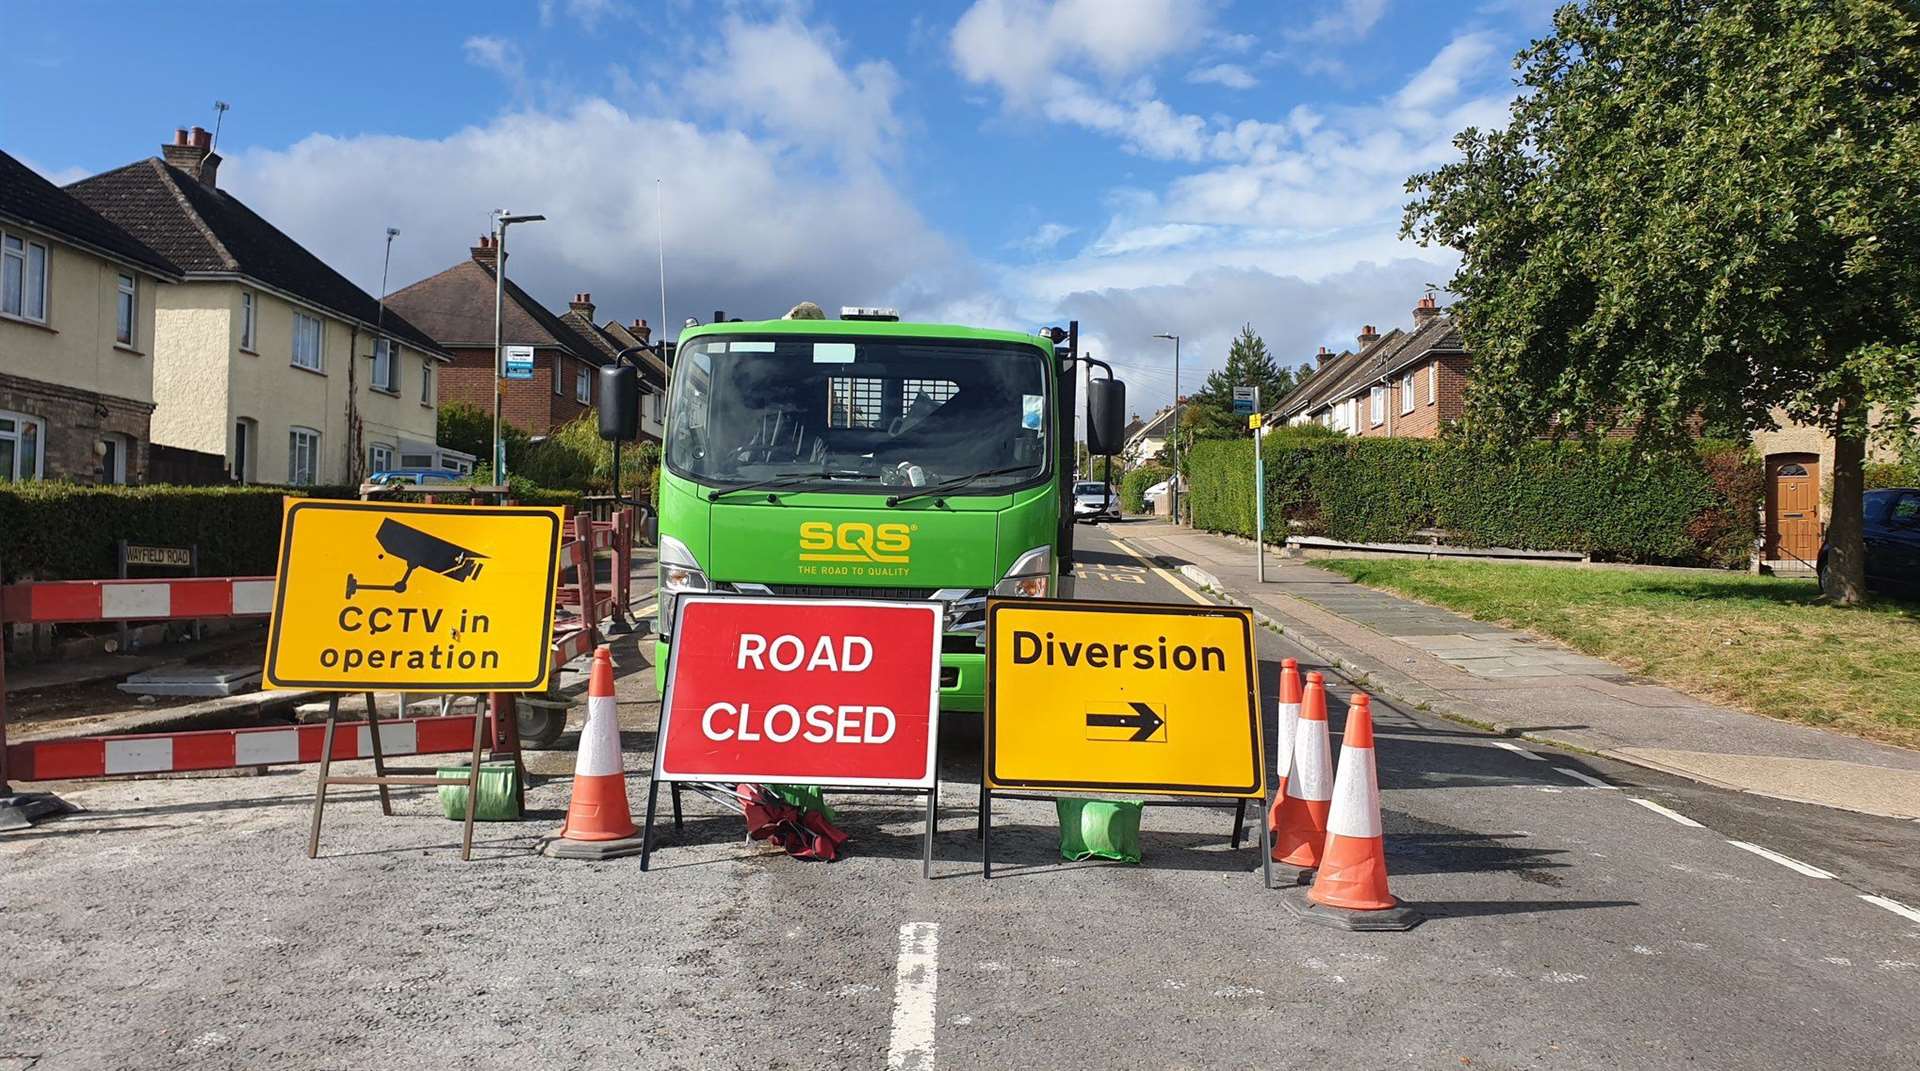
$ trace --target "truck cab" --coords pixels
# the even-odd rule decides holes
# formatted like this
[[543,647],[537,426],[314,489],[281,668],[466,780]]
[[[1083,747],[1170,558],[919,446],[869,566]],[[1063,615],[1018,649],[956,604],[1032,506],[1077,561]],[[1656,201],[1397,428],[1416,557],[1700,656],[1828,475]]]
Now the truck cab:
[[1050,336],[868,318],[718,322],[689,328],[680,337],[672,370],[659,491],[659,610],[655,667],[663,675],[672,639],[674,599],[684,593],[934,600],[946,606],[939,688],[943,710],[980,711],[984,702],[984,601],[989,594],[1023,597],[1065,596],[1070,585],[1072,376]]

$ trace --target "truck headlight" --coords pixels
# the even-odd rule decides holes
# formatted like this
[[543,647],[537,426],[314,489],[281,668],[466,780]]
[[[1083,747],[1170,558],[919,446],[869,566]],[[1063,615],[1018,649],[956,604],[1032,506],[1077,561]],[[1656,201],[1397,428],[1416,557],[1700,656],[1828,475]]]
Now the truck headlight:
[[1045,597],[1050,594],[1052,566],[1052,545],[1042,545],[1022,554],[1013,564],[992,590],[994,595],[1021,597]]
[[669,535],[659,537],[656,633],[663,637],[670,635],[674,618],[674,609],[676,596],[684,592],[705,592],[711,589],[709,581],[700,564],[683,542]]

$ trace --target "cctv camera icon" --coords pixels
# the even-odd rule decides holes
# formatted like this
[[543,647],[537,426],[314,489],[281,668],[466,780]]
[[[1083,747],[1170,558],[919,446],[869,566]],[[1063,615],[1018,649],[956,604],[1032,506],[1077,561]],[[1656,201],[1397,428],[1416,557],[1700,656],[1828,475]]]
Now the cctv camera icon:
[[352,598],[358,590],[377,590],[404,593],[414,570],[424,568],[456,582],[463,582],[480,574],[486,556],[451,543],[391,519],[385,519],[376,533],[376,539],[385,552],[405,562],[405,571],[396,583],[389,585],[362,583],[349,573],[346,583],[346,598]]

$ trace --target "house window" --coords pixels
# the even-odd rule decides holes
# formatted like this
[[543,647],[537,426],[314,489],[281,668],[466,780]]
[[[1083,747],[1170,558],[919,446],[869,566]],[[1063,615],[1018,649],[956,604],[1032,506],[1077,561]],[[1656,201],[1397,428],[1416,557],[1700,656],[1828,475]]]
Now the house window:
[[422,361],[421,366],[420,385],[420,401],[422,405],[432,406],[433,402],[433,366],[431,361]]
[[554,358],[554,372],[552,380],[552,387],[554,395],[564,395],[564,356],[556,354]]
[[1437,377],[1438,361],[1428,365],[1428,394],[1427,405],[1435,404],[1437,396]]
[[369,447],[369,473],[387,472],[393,468],[393,451],[391,446],[376,443]]
[[1373,386],[1370,391],[1371,424],[1376,426],[1381,425],[1385,419],[1386,398],[1387,388],[1383,386]]
[[239,345],[243,351],[254,352],[256,347],[256,301],[254,292],[243,291],[241,295],[241,329]]
[[394,394],[399,393],[399,348],[396,342],[390,339],[380,339],[375,342],[373,358],[372,384],[375,389]]
[[44,435],[44,423],[37,418],[19,413],[0,411],[0,482],[17,482],[40,479],[42,475],[42,463]]
[[1401,414],[1409,414],[1415,409],[1415,374],[1410,369],[1403,377],[1400,389],[1401,401]]
[[295,427],[290,430],[290,445],[288,469],[288,484],[295,486],[311,486],[317,483],[320,432],[312,429]]
[[297,367],[320,372],[323,368],[323,324],[319,318],[296,312],[293,317],[292,364]]
[[232,474],[233,479],[243,483],[253,481],[252,457],[257,435],[254,421],[246,418],[241,418],[235,421]]
[[589,404],[591,400],[591,376],[588,368],[582,367],[576,371],[574,394],[575,400],[583,404]]
[[28,241],[16,235],[0,236],[0,313],[38,322],[46,322],[48,252],[46,245]]
[[137,285],[134,276],[122,273],[117,276],[116,333],[116,342],[131,347],[135,345],[136,333]]
[[127,462],[130,444],[126,437],[110,434],[102,437],[98,442],[97,452],[100,459],[100,474],[101,482],[111,484],[125,484],[127,480]]

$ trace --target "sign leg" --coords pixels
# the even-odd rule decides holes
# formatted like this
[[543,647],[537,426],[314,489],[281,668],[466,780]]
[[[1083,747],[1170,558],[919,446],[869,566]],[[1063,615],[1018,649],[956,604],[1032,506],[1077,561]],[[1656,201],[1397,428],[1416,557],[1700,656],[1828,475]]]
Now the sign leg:
[[684,828],[683,820],[681,784],[673,781],[670,792],[675,833],[682,833]]
[[1261,830],[1261,854],[1264,886],[1268,889],[1273,889],[1272,858],[1272,832],[1263,812],[1256,818]]
[[927,808],[923,850],[923,879],[930,878],[935,834],[937,826],[938,788],[936,779],[936,784],[927,791]]
[[641,871],[646,871],[649,867],[653,836],[653,830],[657,807],[659,780],[651,777],[649,781],[648,799],[642,834]]
[[979,836],[981,841],[982,874],[983,880],[991,878],[991,806],[990,791],[983,782],[981,791]]
[[463,861],[470,861],[480,775],[483,759],[483,746],[485,721],[476,710],[471,757],[468,778],[468,786],[463,835],[462,852]]
[[1241,846],[1246,817],[1247,805],[1247,798],[1241,798],[1237,804],[1235,814],[1233,831],[1231,841],[1231,849],[1238,850]]
[[[384,779],[386,772],[384,763],[376,698],[375,693],[367,692],[365,696],[368,724],[370,748],[376,777]],[[389,817],[393,814],[388,786],[383,781],[377,785],[383,816]]]
[[313,811],[311,819],[308,855],[310,859],[316,858],[322,821],[325,796],[328,785],[334,737],[337,720],[339,699],[337,694],[330,697],[325,728],[323,734],[323,744]]

